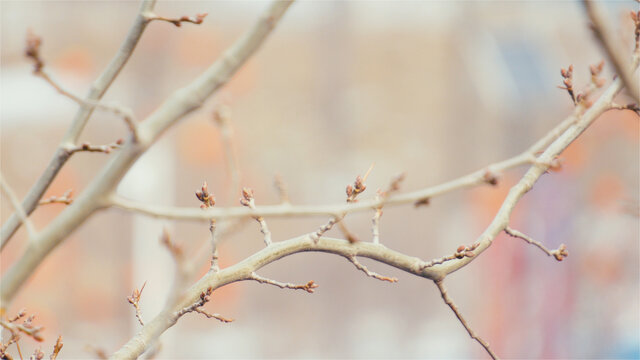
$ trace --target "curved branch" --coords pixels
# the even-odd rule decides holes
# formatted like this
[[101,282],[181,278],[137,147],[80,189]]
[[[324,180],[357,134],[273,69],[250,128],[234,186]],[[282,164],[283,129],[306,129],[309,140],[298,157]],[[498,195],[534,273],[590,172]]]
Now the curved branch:
[[433,268],[421,269],[422,260],[416,257],[406,255],[390,249],[382,245],[361,242],[351,243],[345,240],[321,237],[316,244],[308,234],[300,237],[275,243],[238,263],[214,273],[210,272],[204,276],[181,296],[179,302],[168,308],[146,323],[144,327],[120,349],[112,355],[111,359],[129,359],[138,357],[165,331],[176,323],[180,317],[180,310],[198,301],[201,294],[210,288],[214,290],[231,283],[239,281],[254,280],[254,272],[271,263],[292,254],[303,252],[322,252],[334,254],[349,258],[360,257],[366,257],[389,265],[418,276],[434,280],[444,275]]
[[[532,188],[535,183],[548,169],[552,161],[559,155],[591,125],[601,114],[609,109],[615,96],[622,90],[624,83],[619,77],[601,95],[589,109],[559,137],[549,145],[547,149],[537,158],[535,162],[516,185],[511,188],[501,207],[490,224],[476,241],[479,245],[474,251],[475,256],[454,260],[435,266],[445,273],[449,274],[465,266],[476,258],[481,253],[489,247],[498,234],[507,228],[511,214],[519,200]],[[634,56],[633,60],[632,69],[637,69],[640,56]]]

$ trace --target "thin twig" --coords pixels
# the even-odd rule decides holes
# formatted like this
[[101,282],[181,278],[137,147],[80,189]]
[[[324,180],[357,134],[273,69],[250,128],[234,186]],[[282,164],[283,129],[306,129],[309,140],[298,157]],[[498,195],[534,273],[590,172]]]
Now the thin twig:
[[234,135],[233,128],[231,125],[231,109],[225,105],[220,105],[214,112],[213,117],[214,121],[220,129],[220,133],[225,156],[226,163],[230,180],[231,188],[230,194],[234,194],[241,190],[240,187],[240,178],[239,163],[235,149],[234,142]]
[[183,308],[176,313],[176,317],[178,318],[189,312],[196,312],[204,315],[208,318],[213,318],[222,322],[226,323],[234,321],[233,319],[224,318],[218,314],[211,314],[201,309],[206,303],[210,301],[210,297],[213,291],[214,290],[210,287],[203,291],[202,291],[198,300],[192,304],[188,306]]
[[105,104],[92,99],[84,99],[66,90],[47,73],[44,69],[44,63],[40,56],[40,46],[42,42],[41,38],[29,32],[27,36],[27,48],[25,52],[27,56],[34,62],[34,74],[42,78],[59,93],[75,102],[79,105],[85,107],[93,108],[113,113],[118,116],[122,117],[133,136],[134,141],[137,141],[136,121],[132,110],[117,105]]
[[478,336],[476,335],[462,315],[457,307],[453,301],[449,296],[443,284],[443,280],[436,280],[434,282],[438,288],[444,301],[451,309],[470,335],[470,337],[480,343],[491,357],[493,359],[498,359],[497,355],[492,351],[488,343]]
[[54,347],[53,352],[50,357],[50,360],[55,360],[59,354],[64,344],[63,344],[62,340],[62,336],[59,336]]
[[171,23],[177,27],[181,27],[182,22],[186,22],[198,25],[202,23],[204,19],[208,14],[206,13],[197,14],[192,17],[187,16],[183,16],[179,18],[168,18],[156,15],[150,12],[145,15],[148,22],[156,20],[163,21]]
[[92,145],[89,143],[85,142],[79,145],[67,147],[66,150],[71,154],[78,152],[101,152],[106,154],[110,154],[114,149],[119,149],[123,143],[123,139],[118,139],[113,143],[105,145]]
[[314,289],[319,286],[312,280],[307,283],[302,285],[298,285],[290,283],[284,283],[257,275],[255,272],[252,272],[249,277],[249,279],[254,280],[260,283],[272,285],[276,286],[283,289],[303,290],[309,293],[313,293]]
[[368,276],[382,281],[395,282],[399,281],[398,280],[398,279],[394,277],[389,277],[383,276],[375,272],[370,271],[367,267],[363,265],[359,262],[358,261],[355,256],[346,256],[346,257],[350,262],[354,264],[355,267],[363,272]]
[[559,248],[555,250],[550,250],[544,246],[541,242],[535,240],[523,233],[517,230],[511,228],[507,226],[504,228],[504,232],[513,237],[522,239],[528,243],[533,245],[537,247],[547,254],[548,256],[552,256],[556,258],[556,260],[561,261],[568,256],[568,252],[565,244],[561,244]]
[[[255,202],[254,193],[252,189],[248,188],[242,188],[242,195],[243,197],[239,200],[242,205],[254,210],[256,209]],[[254,216],[254,219],[258,222],[260,226],[260,230],[263,234],[265,245],[268,246],[272,244],[271,233],[268,228],[266,222],[262,216]]]
[[139,303],[141,296],[142,292],[144,289],[146,285],[146,280],[145,282],[140,289],[135,289],[129,297],[127,297],[128,302],[134,307],[135,311],[135,315],[141,325],[144,326],[144,323],[142,319],[140,305],[139,307]]
[[39,205],[43,205],[59,203],[63,204],[70,205],[73,201],[72,195],[73,191],[72,189],[68,189],[63,195],[59,197],[53,196],[47,199],[39,201]]
[[33,224],[29,218],[26,212],[23,208],[14,192],[5,180],[0,172],[0,186],[2,190],[9,199],[15,211],[18,215],[21,222],[25,224],[29,237],[30,238],[34,238],[36,235],[36,230]]
[[280,203],[283,204],[291,204],[286,184],[284,182],[281,175],[277,174],[274,178],[274,185],[278,193],[280,199]]

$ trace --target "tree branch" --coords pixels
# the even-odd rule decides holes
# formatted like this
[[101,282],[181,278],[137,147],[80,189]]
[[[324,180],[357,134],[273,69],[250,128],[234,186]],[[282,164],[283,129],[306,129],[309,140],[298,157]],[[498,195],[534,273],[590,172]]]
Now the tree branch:
[[[517,184],[511,188],[501,207],[489,225],[476,241],[478,245],[474,252],[475,256],[452,260],[433,267],[445,274],[449,274],[467,265],[490,246],[499,233],[503,231],[508,226],[511,213],[521,198],[532,188],[535,183],[547,170],[554,160],[558,156],[594,122],[601,114],[609,109],[615,96],[623,89],[623,81],[619,78],[612,83],[591,106],[554,141],[550,143],[546,150],[535,159],[534,163]],[[640,56],[637,55],[633,57],[632,69],[637,69]]]
[[203,293],[210,289],[215,290],[232,282],[251,280],[256,281],[254,272],[268,264],[290,255],[301,252],[322,252],[331,253],[348,258],[358,256],[369,258],[387,264],[415,275],[431,279],[436,279],[444,275],[433,268],[425,269],[420,269],[421,259],[400,253],[383,246],[364,242],[352,243],[345,240],[321,237],[316,244],[307,234],[293,239],[276,242],[253,255],[238,263],[214,273],[207,273],[181,296],[180,301],[162,312],[144,326],[140,331],[112,356],[113,359],[128,359],[137,357],[165,331],[178,321],[180,310],[190,306],[198,301]]
[[[39,201],[71,155],[67,148],[74,145],[94,110],[93,106],[80,106],[80,107],[67,131],[49,163],[34,185],[30,189],[23,201],[22,205],[27,215],[31,214],[37,206]],[[86,101],[98,101],[105,93],[127,62],[133,52],[145,29],[148,22],[144,16],[145,13],[153,10],[156,0],[143,0],[137,16],[124,41],[116,54],[102,74],[94,81],[89,92],[86,97]],[[2,227],[0,231],[0,249],[2,249],[20,226],[21,222],[17,214],[13,214]]]
[[570,126],[577,121],[578,117],[586,109],[581,105],[577,105],[574,112],[522,153],[506,160],[488,165],[476,171],[444,183],[419,190],[400,194],[393,194],[375,199],[366,199],[355,202],[321,205],[293,205],[289,203],[267,206],[258,206],[254,209],[243,207],[211,208],[204,211],[187,207],[176,207],[146,204],[124,198],[118,195],[113,195],[109,200],[112,205],[128,211],[132,211],[158,218],[207,221],[213,218],[218,220],[223,219],[261,216],[266,217],[301,217],[329,215],[335,217],[342,213],[349,213],[367,211],[383,206],[394,206],[415,203],[451,192],[488,183],[487,174],[491,174],[493,180],[498,173],[526,164],[531,164],[536,161],[535,154],[543,150]]
[[453,301],[448,295],[441,279],[434,282],[438,288],[445,303],[448,305],[465,328],[471,337],[483,346],[492,359],[498,359],[497,355],[492,351],[488,343],[478,336],[476,335],[462,315],[457,307]]
[[640,92],[638,88],[638,79],[634,78],[632,69],[620,43],[604,19],[600,8],[596,2],[592,0],[583,0],[586,11],[592,23],[592,29],[597,39],[603,48],[607,56],[615,67],[616,72],[621,79],[632,98],[638,104],[640,104]]
[[30,240],[36,235],[36,231],[34,226],[20,203],[17,197],[11,188],[5,180],[0,172],[0,188],[9,199],[15,211],[18,216],[20,221],[26,225]]
[[24,253],[1,278],[3,285],[0,289],[0,303],[3,309],[7,307],[19,289],[47,255],[56,247],[73,231],[97,210],[108,207],[110,195],[133,164],[152,144],[162,133],[184,116],[200,107],[207,98],[225,84],[231,77],[258,48],[272,31],[277,23],[290,5],[292,1],[274,1],[249,31],[247,32],[226,51],[223,56],[190,84],[174,93],[138,127],[139,141],[126,143],[87,187],[85,191],[75,200],[73,205],[65,209],[60,215],[41,231]]

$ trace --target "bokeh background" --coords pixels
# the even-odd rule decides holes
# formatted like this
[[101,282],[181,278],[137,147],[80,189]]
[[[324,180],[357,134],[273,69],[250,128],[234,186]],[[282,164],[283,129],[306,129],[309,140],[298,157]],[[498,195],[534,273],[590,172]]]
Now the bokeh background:
[[[589,84],[589,66],[604,58],[590,32],[580,2],[425,2],[306,1],[294,4],[265,45],[230,82],[201,109],[174,126],[134,167],[117,190],[124,196],[154,204],[199,207],[194,193],[206,179],[220,206],[237,206],[239,195],[229,175],[219,128],[212,120],[212,111],[222,104],[229,106],[241,185],[254,188],[258,205],[279,202],[272,180],[280,173],[295,204],[327,204],[344,202],[344,187],[375,162],[364,197],[370,197],[396,174],[407,172],[403,192],[435,185],[522,152],[573,110],[569,96],[561,90],[559,69],[573,63],[576,88]],[[544,176],[516,207],[511,225],[553,248],[566,242],[571,255],[561,264],[519,240],[501,236],[479,259],[447,279],[449,292],[474,329],[504,358],[636,358],[640,357],[639,224],[639,117],[630,111],[609,111],[565,151],[563,171]],[[364,259],[371,270],[400,279],[395,285],[367,278],[344,259],[326,254],[306,253],[288,257],[261,270],[259,274],[282,281],[304,283],[312,279],[321,285],[313,295],[252,283],[237,283],[216,291],[206,309],[237,320],[229,325],[190,314],[163,335],[156,358],[486,358],[482,348],[470,338],[430,282]],[[208,269],[207,253],[208,223],[157,220],[111,208],[96,214],[45,260],[13,303],[9,314],[25,307],[46,327],[44,344],[23,339],[22,353],[30,354],[37,346],[49,353],[58,334],[64,336],[63,358],[92,358],[115,351],[140,328],[125,297],[146,281],[141,304],[143,317],[150,320],[163,306],[173,281],[174,263],[158,240],[165,227],[201,269],[193,281]],[[43,170],[78,107],[31,73],[31,66],[22,54],[28,28],[42,37],[46,69],[70,90],[82,95],[113,56],[134,18],[140,3],[132,1],[57,1],[43,2],[1,1],[1,171],[21,198]],[[170,17],[209,12],[202,25],[153,22],[104,100],[132,108],[142,120],[174,90],[186,84],[213,62],[258,16],[266,2],[159,2],[156,13]],[[458,245],[472,243],[490,221],[508,191],[525,169],[504,172],[498,187],[482,187],[437,197],[426,207],[387,207],[381,221],[381,241],[388,247],[429,260],[453,252]],[[69,188],[80,194],[110,155],[80,152],[66,165],[45,196],[60,195]],[[222,266],[235,263],[264,247],[257,224],[249,220],[220,244]],[[120,118],[97,111],[80,138],[93,144],[107,144],[127,134]],[[317,229],[327,218],[267,219],[275,242]],[[632,28],[627,12],[637,6],[633,1],[606,2],[607,18],[631,50]],[[1,255],[3,273],[24,250],[27,235],[22,228]],[[347,216],[346,225],[364,242],[370,238],[370,212]],[[65,208],[63,204],[40,207],[31,217],[41,229]],[[1,207],[3,222],[12,214],[11,204],[3,197]],[[613,71],[607,63],[604,74],[609,82]]]

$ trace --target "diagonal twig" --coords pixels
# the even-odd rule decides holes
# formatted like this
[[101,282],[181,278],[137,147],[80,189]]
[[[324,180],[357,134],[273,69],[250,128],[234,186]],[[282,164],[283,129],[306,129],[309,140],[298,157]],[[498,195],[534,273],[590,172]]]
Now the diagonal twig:
[[434,282],[438,288],[444,301],[451,309],[467,331],[471,338],[475,340],[483,346],[483,347],[491,357],[493,359],[498,359],[497,355],[493,352],[488,343],[481,338],[473,331],[468,323],[462,315],[457,307],[453,301],[447,293],[442,280],[436,280]]

